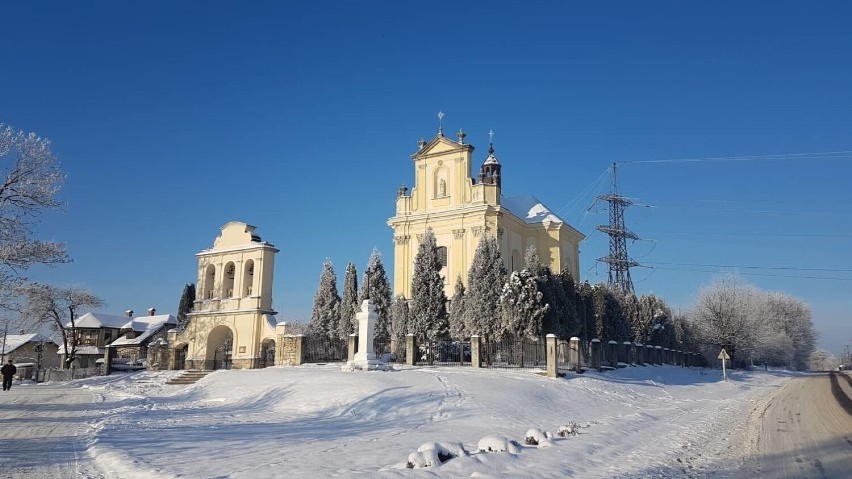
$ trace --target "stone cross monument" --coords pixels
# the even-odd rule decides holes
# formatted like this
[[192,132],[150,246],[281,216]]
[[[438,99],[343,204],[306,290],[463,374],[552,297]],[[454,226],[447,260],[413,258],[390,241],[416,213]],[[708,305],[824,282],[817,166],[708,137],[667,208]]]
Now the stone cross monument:
[[358,335],[358,349],[353,360],[348,362],[341,368],[343,371],[366,370],[385,370],[389,369],[386,363],[376,358],[373,348],[373,340],[375,324],[378,316],[375,306],[370,299],[365,299],[362,303],[360,311],[355,314],[359,324]]

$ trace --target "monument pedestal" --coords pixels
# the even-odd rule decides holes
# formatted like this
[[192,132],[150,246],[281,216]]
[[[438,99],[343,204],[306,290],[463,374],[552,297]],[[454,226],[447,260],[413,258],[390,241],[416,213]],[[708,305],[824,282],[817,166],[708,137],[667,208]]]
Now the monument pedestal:
[[361,310],[356,315],[359,324],[358,337],[358,350],[353,359],[340,368],[343,371],[349,371],[362,370],[366,371],[375,370],[389,370],[390,368],[385,362],[377,358],[373,350],[373,339],[375,323],[378,316],[374,305],[371,300],[367,299],[362,302]]

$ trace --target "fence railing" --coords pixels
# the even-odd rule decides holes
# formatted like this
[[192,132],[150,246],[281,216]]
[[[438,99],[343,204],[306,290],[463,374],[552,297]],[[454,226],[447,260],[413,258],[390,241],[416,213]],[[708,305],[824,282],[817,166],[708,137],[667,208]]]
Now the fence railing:
[[459,366],[470,365],[471,361],[471,348],[469,342],[459,341],[427,341],[417,344],[417,355],[415,364],[420,365],[453,366]]
[[387,363],[405,363],[406,359],[406,355],[405,340],[394,341],[387,339],[374,339],[373,344],[373,350],[376,357]]
[[304,349],[304,362],[309,363],[342,362],[347,360],[348,352],[347,342],[339,338],[332,338],[324,335],[314,334],[309,334],[304,337],[303,347]]
[[546,343],[544,338],[531,339],[527,338],[519,339],[511,337],[507,337],[499,340],[494,340],[484,343],[482,349],[482,366],[494,368],[523,368],[546,369]]

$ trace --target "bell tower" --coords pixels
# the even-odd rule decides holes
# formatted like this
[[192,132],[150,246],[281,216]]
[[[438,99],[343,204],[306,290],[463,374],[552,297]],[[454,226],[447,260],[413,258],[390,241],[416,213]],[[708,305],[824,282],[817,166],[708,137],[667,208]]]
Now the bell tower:
[[494,132],[493,130],[489,131],[490,140],[491,139],[487,157],[480,169],[480,172],[478,178],[480,183],[488,185],[496,185],[499,189],[501,186],[501,165],[494,154],[493,141]]

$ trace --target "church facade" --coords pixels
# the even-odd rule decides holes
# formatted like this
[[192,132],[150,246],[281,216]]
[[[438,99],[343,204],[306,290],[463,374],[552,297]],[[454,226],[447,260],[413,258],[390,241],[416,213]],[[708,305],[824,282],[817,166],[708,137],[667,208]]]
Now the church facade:
[[467,275],[480,239],[485,235],[496,235],[507,270],[511,272],[524,268],[524,253],[529,246],[535,246],[542,262],[556,272],[568,267],[575,278],[579,278],[579,243],[585,236],[551,212],[533,196],[505,197],[501,194],[502,166],[495,155],[492,142],[487,155],[479,166],[476,177],[471,177],[471,167],[474,163],[474,147],[464,142],[465,134],[460,131],[456,141],[445,137],[442,128],[431,141],[420,140],[418,151],[412,155],[415,177],[414,186],[410,192],[404,186],[398,190],[396,202],[396,213],[387,223],[393,230],[394,252],[394,294],[410,298],[414,262],[421,236],[431,227],[436,237],[447,297],[451,298],[457,275],[467,284]]
[[192,312],[188,314],[188,322],[184,330],[173,330],[169,333],[170,361],[169,369],[204,369],[255,368],[271,366],[275,363],[276,338],[280,338],[281,327],[276,325],[275,312],[272,308],[272,292],[275,255],[279,250],[255,234],[255,227],[241,222],[230,222],[223,226],[212,247],[196,254],[198,261],[198,274],[196,298]]

